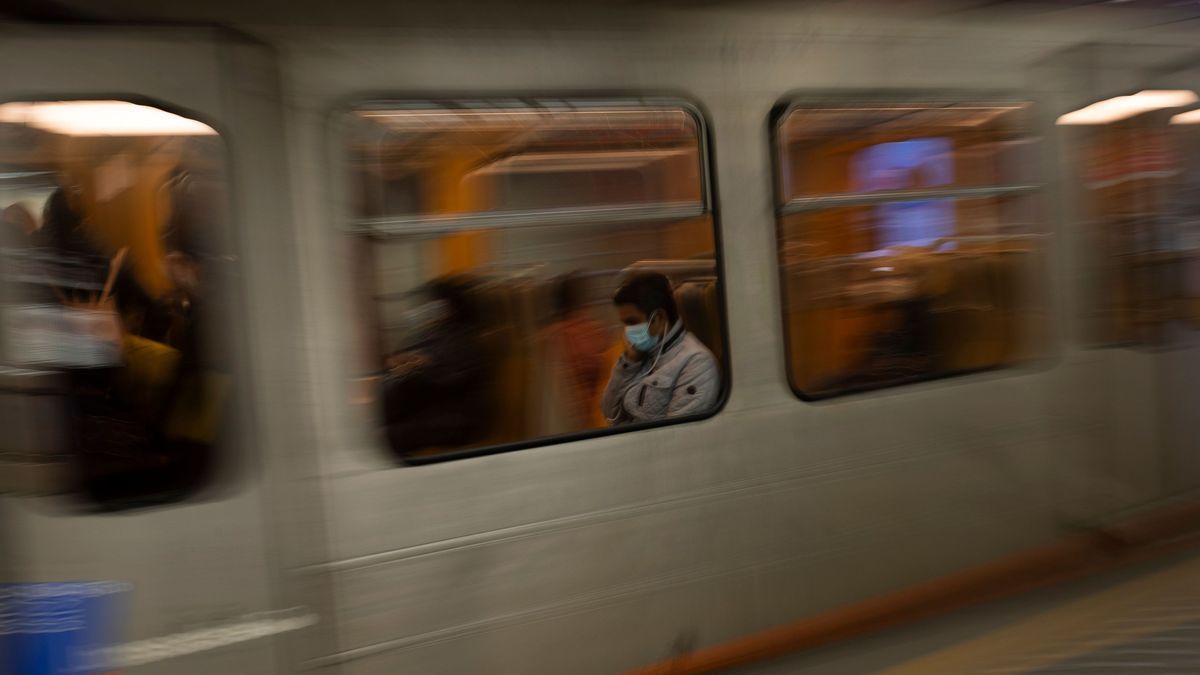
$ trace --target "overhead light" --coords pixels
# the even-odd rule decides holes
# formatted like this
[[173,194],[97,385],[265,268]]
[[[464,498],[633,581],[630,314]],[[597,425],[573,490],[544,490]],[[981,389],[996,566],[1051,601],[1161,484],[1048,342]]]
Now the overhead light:
[[1200,109],[1197,109],[1174,115],[1170,120],[1170,124],[1176,125],[1193,124],[1200,124]]
[[216,131],[204,123],[156,108],[122,101],[67,101],[59,102],[0,104],[0,122],[27,124],[53,133],[74,136],[157,136],[216,135]]
[[1180,107],[1194,104],[1199,100],[1194,92],[1187,90],[1145,90],[1132,95],[1115,97],[1097,102],[1078,110],[1065,114],[1058,118],[1057,125],[1083,125],[1106,124],[1135,116],[1148,111]]

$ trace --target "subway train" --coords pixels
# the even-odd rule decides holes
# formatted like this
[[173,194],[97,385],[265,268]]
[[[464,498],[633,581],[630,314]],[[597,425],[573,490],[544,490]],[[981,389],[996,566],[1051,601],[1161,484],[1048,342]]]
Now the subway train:
[[[0,208],[4,208],[0,490],[0,568],[9,643],[37,632],[19,608],[61,590],[108,602],[101,621],[83,599],[54,611],[60,622],[103,626],[71,670],[29,672],[235,673],[609,673],[650,666],[986,564],[1128,516],[1190,501],[1200,486],[1200,438],[1191,417],[1200,404],[1200,246],[1197,6],[1163,2],[667,3],[309,3],[0,4]],[[659,376],[676,330],[714,367],[700,406],[673,405],[690,382]],[[657,331],[658,346],[630,356],[620,309]],[[640,355],[644,376],[603,406],[610,375]],[[671,294],[622,304],[617,289],[666,276]]]

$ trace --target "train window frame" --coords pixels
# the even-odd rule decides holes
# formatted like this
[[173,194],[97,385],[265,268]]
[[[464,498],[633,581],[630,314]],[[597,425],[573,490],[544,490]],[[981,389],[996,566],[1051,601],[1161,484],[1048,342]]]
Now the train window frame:
[[[603,109],[621,106],[649,109],[674,109],[687,114],[695,125],[701,185],[698,211],[688,213],[660,211],[658,220],[644,216],[655,208],[619,207],[609,210],[605,223],[616,213],[629,217],[629,222],[654,222],[670,216],[708,216],[711,224],[719,317],[719,335],[725,346],[718,360],[722,377],[717,399],[709,410],[658,421],[632,423],[618,427],[609,426],[449,451],[428,456],[397,458],[376,428],[372,430],[372,453],[388,459],[393,468],[409,468],[570,443],[708,420],[723,412],[730,397],[733,377],[729,329],[723,230],[717,194],[715,153],[709,113],[697,99],[679,94],[612,92],[400,92],[365,92],[343,98],[325,111],[326,147],[332,174],[327,185],[333,185],[337,201],[334,232],[342,238],[386,235],[375,222],[368,227],[357,226],[346,196],[351,185],[344,122],[353,113],[374,109],[427,111],[455,104],[468,109],[474,104],[517,104],[574,110]],[[403,216],[388,219],[411,225],[405,236],[434,236],[450,230],[443,229],[447,221],[504,226],[517,220],[527,221],[530,216],[547,218],[539,225],[551,225],[587,211],[589,207],[571,207],[554,214],[552,209],[467,213],[452,219]],[[346,358],[340,358],[341,381],[352,381],[353,375]],[[349,270],[338,269],[338,284],[344,284]],[[375,425],[381,420],[378,411],[372,411],[368,419]],[[348,404],[343,401],[340,407],[348,412]],[[348,326],[355,324],[352,318],[345,320]]]
[[[768,115],[766,133],[770,160],[773,228],[775,236],[775,261],[779,292],[778,315],[786,385],[795,398],[810,404],[850,400],[867,395],[943,381],[970,381],[969,378],[990,375],[1001,377],[1015,376],[1052,367],[1058,356],[1053,303],[1049,297],[1054,284],[1050,269],[1054,253],[1055,232],[1046,198],[1057,196],[1045,155],[1058,140],[1045,130],[1045,121],[1041,116],[1046,107],[1033,93],[1007,89],[816,89],[791,91],[778,99]],[[791,347],[791,332],[787,312],[791,304],[786,273],[784,220],[788,216],[849,206],[917,201],[921,199],[950,198],[956,201],[1006,195],[1035,197],[1036,228],[1027,235],[1042,242],[1041,260],[1035,267],[1034,282],[1044,295],[1045,316],[1037,322],[1042,341],[1034,352],[1014,363],[917,375],[874,384],[855,385],[822,392],[809,392],[798,386],[794,378],[795,355]],[[1031,111],[1027,137],[1037,141],[1029,183],[1001,183],[911,190],[850,192],[792,196],[785,185],[782,164],[787,154],[782,142],[782,127],[795,110],[875,104],[960,103],[973,101],[997,104],[1026,104]]]
[[[88,494],[77,481],[66,478],[62,468],[44,467],[50,478],[36,479],[32,487],[21,487],[19,477],[8,482],[0,481],[0,495],[34,499],[37,506],[53,513],[73,513],[92,514],[140,512],[147,509],[180,507],[230,497],[247,477],[244,452],[234,451],[231,445],[250,447],[253,443],[242,440],[254,434],[253,409],[231,402],[252,389],[248,358],[250,353],[249,336],[245,321],[240,321],[244,328],[226,334],[225,343],[230,350],[229,385],[225,398],[228,409],[223,427],[233,425],[234,433],[218,431],[212,446],[209,470],[196,484],[177,491],[142,494],[110,501],[99,500]],[[207,240],[218,243],[225,251],[218,255],[233,267],[223,290],[226,294],[224,317],[232,319],[245,319],[247,309],[239,287],[237,270],[242,264],[242,249],[238,208],[240,188],[237,181],[236,155],[232,133],[217,116],[152,96],[121,90],[98,90],[72,93],[11,94],[0,97],[0,104],[94,103],[115,102],[148,107],[202,124],[211,129],[221,145],[219,161],[223,196],[219,208],[224,222]],[[24,391],[19,387],[4,387],[0,392],[10,393]],[[36,386],[32,391],[35,396],[49,392]],[[57,463],[70,469],[73,461],[68,459]],[[6,463],[0,459],[0,469]]]

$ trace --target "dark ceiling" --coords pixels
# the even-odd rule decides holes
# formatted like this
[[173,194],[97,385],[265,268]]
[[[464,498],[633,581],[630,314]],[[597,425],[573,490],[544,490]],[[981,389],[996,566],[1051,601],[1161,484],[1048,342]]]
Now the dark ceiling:
[[441,25],[448,22],[476,23],[506,16],[536,16],[540,18],[579,15],[594,17],[637,16],[633,9],[678,12],[720,10],[733,7],[769,10],[773,7],[879,15],[883,14],[919,18],[942,16],[987,20],[994,17],[1023,18],[1071,12],[1107,15],[1137,23],[1187,21],[1200,17],[1200,0],[504,0],[220,0],[0,0],[0,17],[12,21],[46,22],[191,23],[237,25],[277,25],[384,26],[420,23],[436,17]]

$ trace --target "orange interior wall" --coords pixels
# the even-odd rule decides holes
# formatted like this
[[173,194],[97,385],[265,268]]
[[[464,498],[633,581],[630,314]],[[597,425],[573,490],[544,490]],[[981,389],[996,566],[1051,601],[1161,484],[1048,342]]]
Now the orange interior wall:
[[[477,180],[465,180],[475,166],[476,154],[463,151],[443,156],[435,167],[426,173],[425,193],[426,213],[430,215],[462,214],[486,209],[491,201],[491,195],[485,182]],[[490,232],[481,230],[452,233],[432,243],[431,259],[436,260],[438,273],[443,274],[466,272],[486,264],[491,259]]]
[[665,228],[662,239],[663,258],[668,259],[689,259],[710,256],[714,255],[714,246],[711,216],[701,216],[670,224]]
[[171,204],[161,188],[180,159],[179,144],[148,138],[117,142],[112,139],[66,139],[62,171],[68,183],[79,187],[86,228],[105,254],[111,255],[124,246],[128,248],[125,265],[132,270],[136,280],[152,296],[160,296],[171,288],[163,264],[164,254],[161,238],[161,229],[170,212]]
[[[856,369],[864,351],[869,336],[880,328],[880,318],[864,308],[817,305],[809,301],[809,293],[823,294],[829,290],[812,287],[830,277],[820,276],[803,280],[792,278],[787,281],[790,304],[787,314],[792,385],[811,392],[823,382]],[[805,258],[816,259],[849,255],[874,249],[874,234],[871,228],[869,207],[853,207],[818,211],[785,220],[781,226],[784,243],[801,245]],[[805,151],[788,153],[791,163],[792,195],[799,196],[850,192],[850,162],[855,153],[870,143],[835,141],[808,147]]]

